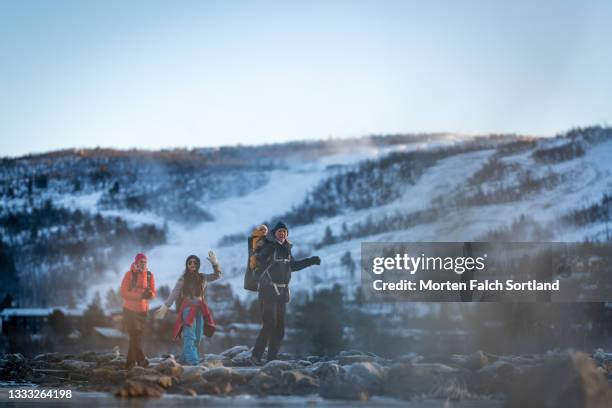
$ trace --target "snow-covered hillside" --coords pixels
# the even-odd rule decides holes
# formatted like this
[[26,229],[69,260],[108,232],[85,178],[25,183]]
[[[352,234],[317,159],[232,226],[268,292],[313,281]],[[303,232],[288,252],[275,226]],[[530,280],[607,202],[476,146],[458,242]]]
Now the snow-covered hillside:
[[[184,267],[184,260],[190,253],[205,258],[208,250],[215,250],[225,273],[224,278],[243,299],[253,297],[241,288],[246,259],[246,237],[252,227],[262,222],[288,221],[295,256],[320,255],[323,265],[294,274],[292,286],[296,294],[340,283],[351,293],[360,280],[358,271],[360,244],[365,241],[572,240],[609,240],[607,225],[612,187],[612,128],[594,127],[574,130],[554,138],[495,136],[428,135],[376,137],[351,140],[296,144],[155,153],[77,152],[3,160],[1,168],[2,196],[2,250],[11,254],[17,276],[30,276],[31,263],[23,262],[23,254],[31,254],[36,241],[28,227],[18,228],[6,220],[27,214],[48,202],[73,214],[107,223],[126,222],[127,231],[142,235],[141,226],[150,226],[145,239],[113,243],[115,235],[96,241],[106,248],[107,256],[98,255],[91,260],[91,268],[99,268],[86,287],[87,298],[117,287],[135,252],[145,249],[159,285],[173,285]],[[67,226],[44,223],[36,226],[36,237],[53,230],[63,231]],[[79,256],[86,259],[93,244],[85,247],[85,253],[64,255],[64,264]],[[40,254],[41,271],[53,268],[48,261]],[[90,236],[76,229],[79,239],[90,243]],[[108,253],[114,246],[121,246],[109,260]]]

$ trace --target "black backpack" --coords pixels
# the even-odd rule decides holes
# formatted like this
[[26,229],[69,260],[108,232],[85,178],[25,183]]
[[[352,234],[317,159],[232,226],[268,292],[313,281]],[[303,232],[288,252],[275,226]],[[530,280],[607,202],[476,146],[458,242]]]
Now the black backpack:
[[247,264],[244,279],[244,288],[247,290],[256,292],[258,291],[259,281],[260,276],[259,275],[256,268],[251,268],[249,260],[254,253],[252,246],[253,238],[254,237],[250,236],[247,241],[248,247],[248,251]]

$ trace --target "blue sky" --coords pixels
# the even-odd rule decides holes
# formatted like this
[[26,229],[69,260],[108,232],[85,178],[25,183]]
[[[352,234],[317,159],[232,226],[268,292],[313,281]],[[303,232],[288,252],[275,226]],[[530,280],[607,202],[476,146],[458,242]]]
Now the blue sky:
[[0,1],[0,157],[72,147],[160,148],[266,143],[288,140],[356,136],[374,133],[453,131],[469,133],[512,132],[548,136],[575,126],[610,123],[612,116],[612,2],[606,1],[320,1],[299,2],[35,1]]

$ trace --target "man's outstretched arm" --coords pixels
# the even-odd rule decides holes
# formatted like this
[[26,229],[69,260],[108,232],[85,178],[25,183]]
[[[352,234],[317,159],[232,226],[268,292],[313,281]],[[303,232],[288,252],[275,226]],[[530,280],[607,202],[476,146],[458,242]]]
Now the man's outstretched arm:
[[290,267],[293,272],[298,271],[310,266],[315,265],[320,265],[321,261],[319,257],[317,256],[314,256],[300,260],[292,260],[290,263]]

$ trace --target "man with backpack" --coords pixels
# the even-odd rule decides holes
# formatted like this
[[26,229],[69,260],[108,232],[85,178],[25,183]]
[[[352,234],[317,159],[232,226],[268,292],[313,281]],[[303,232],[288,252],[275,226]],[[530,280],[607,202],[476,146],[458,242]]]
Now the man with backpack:
[[148,367],[148,361],[145,356],[142,347],[142,339],[150,300],[156,297],[155,281],[152,272],[148,270],[147,263],[147,257],[143,254],[139,252],[135,257],[130,269],[124,276],[121,284],[120,293],[124,300],[123,307],[123,316],[124,324],[129,336],[129,347],[127,356],[126,367],[128,370],[137,364],[142,367]]
[[[321,260],[317,255],[301,260],[294,260],[291,253],[292,244],[288,240],[288,228],[283,222],[279,222],[265,237],[257,242],[257,247],[254,252],[256,259],[256,268],[250,276],[251,271],[247,267],[247,276],[257,277],[257,288],[260,307],[263,322],[263,326],[258,336],[252,353],[253,363],[259,364],[266,347],[268,348],[267,361],[271,361],[276,359],[284,333],[286,306],[290,299],[289,284],[292,272],[297,271],[313,265],[320,265]],[[248,284],[245,278],[245,288],[252,290],[253,286]]]

